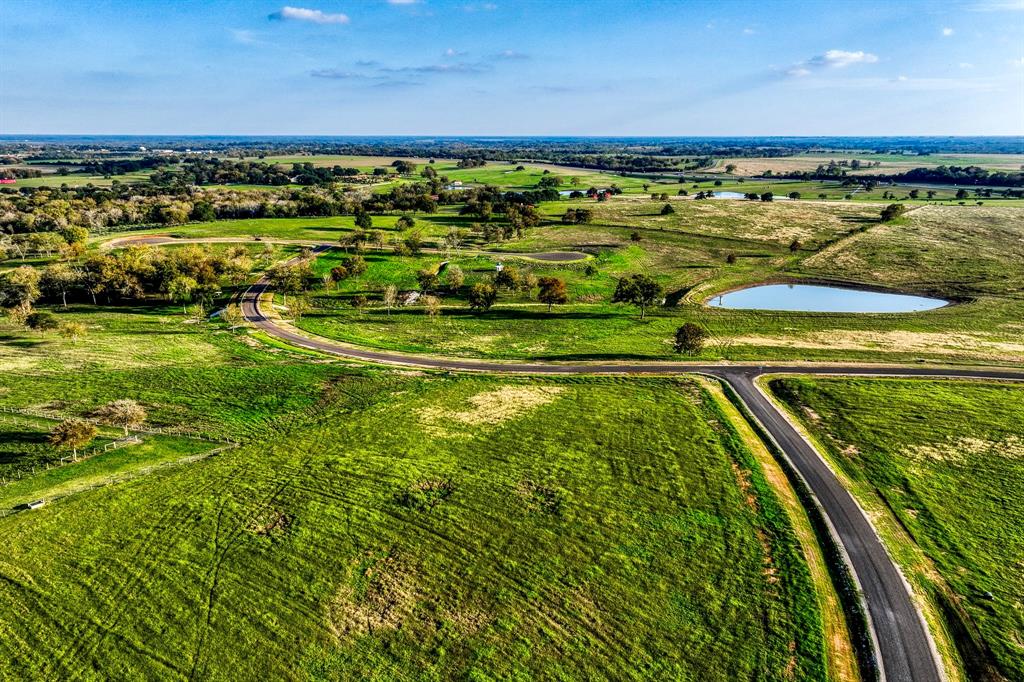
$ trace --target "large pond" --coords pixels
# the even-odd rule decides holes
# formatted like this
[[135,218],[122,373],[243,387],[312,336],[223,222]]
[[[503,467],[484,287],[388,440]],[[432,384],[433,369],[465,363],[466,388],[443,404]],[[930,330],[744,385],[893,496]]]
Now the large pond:
[[715,296],[707,302],[708,306],[735,309],[811,312],[862,313],[901,313],[925,311],[947,305],[947,301],[932,298],[828,286],[796,284],[760,285]]

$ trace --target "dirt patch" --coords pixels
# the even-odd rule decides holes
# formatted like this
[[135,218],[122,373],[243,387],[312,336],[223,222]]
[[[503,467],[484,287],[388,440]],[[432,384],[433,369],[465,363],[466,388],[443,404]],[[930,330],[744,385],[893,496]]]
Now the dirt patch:
[[369,553],[353,563],[350,573],[342,583],[328,606],[328,627],[339,639],[380,630],[396,630],[411,616],[418,599],[417,586],[414,573],[406,562],[394,551],[383,553]]
[[953,333],[896,331],[862,331],[833,329],[792,336],[772,336],[752,335],[734,337],[733,342],[738,345],[772,346],[791,348],[818,349],[835,349],[840,348],[851,350],[925,353],[940,355],[953,355],[1017,361],[1024,361],[1024,343],[997,340],[980,333]]
[[756,495],[754,494],[749,471],[740,468],[734,461],[731,466],[742,494],[743,494],[745,503],[755,514],[758,510],[758,505]]
[[554,386],[505,386],[495,390],[481,393],[468,398],[469,408],[464,410],[452,410],[440,407],[424,407],[418,411],[421,425],[432,435],[450,435],[444,426],[451,425],[493,427],[521,416],[540,406],[553,402],[565,388]]
[[904,449],[901,454],[909,459],[918,462],[942,462],[965,463],[980,457],[999,457],[1018,460],[1024,459],[1024,439],[1013,435],[998,441],[985,440],[971,437],[962,437],[941,442],[910,446]]
[[292,524],[293,517],[276,509],[263,509],[256,513],[249,521],[246,525],[246,530],[255,535],[271,537],[278,536],[284,534]]

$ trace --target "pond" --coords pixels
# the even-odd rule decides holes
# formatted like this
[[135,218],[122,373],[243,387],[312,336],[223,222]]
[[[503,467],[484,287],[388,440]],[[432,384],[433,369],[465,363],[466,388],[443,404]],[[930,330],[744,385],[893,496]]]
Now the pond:
[[[737,200],[746,198],[744,193],[732,191],[714,191],[714,195],[710,198],[717,199],[726,199]],[[785,195],[773,194],[773,201],[790,201],[789,197]]]
[[941,307],[949,303],[943,300],[910,295],[894,294],[840,287],[797,284],[775,284],[757,286],[726,293],[711,299],[707,302],[708,306],[735,309],[809,312],[861,313],[901,313],[925,311]]

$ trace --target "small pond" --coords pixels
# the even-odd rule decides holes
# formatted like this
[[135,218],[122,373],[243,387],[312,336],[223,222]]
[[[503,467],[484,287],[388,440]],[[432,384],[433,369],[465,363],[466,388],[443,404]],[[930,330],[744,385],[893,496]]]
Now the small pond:
[[757,286],[726,293],[708,300],[708,306],[735,309],[810,312],[863,313],[903,313],[930,310],[947,305],[948,301],[910,295],[894,294],[840,287],[798,284],[774,284]]
[[[710,198],[715,199],[721,199],[740,200],[746,198],[744,193],[732,191],[720,191],[712,190],[715,194]],[[773,194],[773,201],[790,201],[789,197],[785,195]]]

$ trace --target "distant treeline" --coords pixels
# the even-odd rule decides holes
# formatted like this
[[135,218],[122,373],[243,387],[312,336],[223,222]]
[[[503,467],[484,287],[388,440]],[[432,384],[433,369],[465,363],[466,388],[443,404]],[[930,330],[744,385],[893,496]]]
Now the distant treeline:
[[353,187],[329,186],[285,187],[275,190],[240,190],[228,189],[206,190],[190,185],[116,185],[109,187],[43,187],[0,190],[0,236],[55,232],[75,227],[98,231],[150,224],[172,225],[195,221],[253,218],[320,217],[341,215],[384,214],[393,211],[435,213],[440,205],[471,204],[470,212],[485,222],[491,214],[507,214],[509,205],[525,206],[559,199],[559,191],[550,186],[524,192],[505,192],[493,187],[447,190],[448,178],[434,175],[419,182],[399,184],[382,193],[373,193]]
[[84,162],[79,165],[84,173],[92,175],[119,175],[157,168],[176,161],[165,157],[145,157],[136,159],[102,160]]
[[817,180],[847,178],[860,182],[911,184],[915,183],[930,184],[946,184],[978,186],[1024,187],[1024,171],[992,171],[975,166],[940,166],[933,168],[916,168],[902,173],[888,174],[859,174],[855,176],[848,176],[845,170],[838,170],[833,166],[820,166],[814,171],[797,171],[781,174],[775,174],[770,177],[803,180]]
[[937,153],[1023,153],[1024,136],[899,136],[737,137],[731,136],[699,137],[440,137],[381,136],[369,137],[303,136],[32,136],[16,138],[0,136],[0,154],[16,149],[51,152],[48,158],[55,158],[53,151],[65,150],[69,156],[102,149],[135,151],[143,147],[177,150],[262,151],[268,154],[349,154],[461,158],[474,155],[474,151],[498,151],[524,157],[537,150],[556,153],[631,153],[655,155],[704,156],[777,156],[820,151],[850,151],[923,155]]

